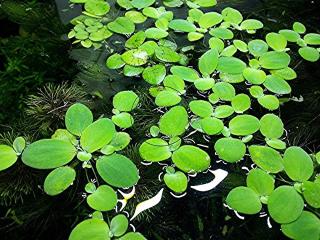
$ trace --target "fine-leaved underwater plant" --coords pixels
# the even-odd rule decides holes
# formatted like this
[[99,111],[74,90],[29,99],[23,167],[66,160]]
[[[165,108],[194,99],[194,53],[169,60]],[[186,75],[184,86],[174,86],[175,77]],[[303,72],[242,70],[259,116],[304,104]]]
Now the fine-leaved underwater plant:
[[[228,7],[219,12],[205,9],[217,5],[215,0],[196,0],[192,1],[170,0],[161,1],[149,0],[70,0],[74,4],[82,4],[83,14],[70,22],[75,25],[68,35],[85,48],[108,48],[110,53],[106,60],[106,67],[116,74],[121,74],[129,78],[136,78],[138,83],[147,85],[157,111],[161,113],[159,121],[152,125],[139,146],[139,153],[143,164],[148,165],[157,163],[163,166],[159,179],[175,197],[182,197],[189,191],[210,191],[227,177],[228,171],[216,167],[217,163],[236,164],[247,170],[246,186],[239,186],[231,190],[225,199],[226,205],[242,218],[241,214],[255,214],[267,212],[269,225],[270,219],[281,225],[281,231],[289,238],[299,240],[318,240],[320,235],[320,179],[318,173],[320,153],[309,154],[300,146],[288,146],[285,127],[277,111],[284,102],[282,97],[291,94],[290,82],[298,77],[290,64],[292,49],[297,47],[300,57],[313,63],[319,60],[320,33],[306,33],[306,26],[296,21],[291,28],[269,33],[264,38],[255,36],[264,24],[256,19],[245,19],[238,10]],[[71,232],[69,240],[96,239],[145,239],[142,234],[128,231],[129,220],[133,220],[139,213],[158,204],[161,200],[164,187],[153,197],[137,205],[133,216],[126,216],[123,211],[127,203],[134,195],[139,176],[139,170],[132,161],[120,153],[131,141],[130,134],[115,129],[128,129],[135,125],[134,115],[130,112],[139,107],[139,96],[132,90],[118,92],[113,98],[112,119],[102,117],[95,121],[91,112],[84,104],[76,103],[69,108],[65,116],[66,129],[58,129],[51,138],[26,144],[23,138],[18,137],[12,146],[0,145],[0,170],[8,169],[20,158],[25,165],[38,169],[53,169],[44,181],[44,191],[50,195],[56,195],[69,188],[76,177],[75,168],[81,166],[85,172],[92,171],[94,181],[89,180],[85,188],[87,204],[94,210],[90,218],[79,223]],[[190,179],[195,178],[200,172],[212,176],[210,182],[191,186]],[[109,49],[108,41],[113,41],[113,37],[125,39],[122,49]],[[175,18],[176,9],[185,9],[184,17]],[[115,10],[124,15],[116,15]]]

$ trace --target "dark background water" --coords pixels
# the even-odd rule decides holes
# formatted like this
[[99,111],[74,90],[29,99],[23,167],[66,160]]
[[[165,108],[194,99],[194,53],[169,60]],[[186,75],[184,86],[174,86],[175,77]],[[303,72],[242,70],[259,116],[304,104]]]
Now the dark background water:
[[[57,84],[63,81],[72,82],[76,77],[79,71],[75,61],[66,53],[72,48],[69,42],[61,40],[61,36],[69,30],[66,24],[69,18],[78,15],[79,9],[66,10],[66,0],[56,0],[56,3],[52,1],[32,1],[44,3],[48,11],[34,16],[36,24],[16,21],[18,19],[2,12],[0,21],[1,27],[0,78],[0,126],[2,132],[9,130],[21,119],[21,113],[25,107],[25,99],[28,95],[37,93],[37,88],[43,86],[49,82]],[[232,212],[223,207],[223,197],[236,185],[241,185],[245,178],[239,169],[234,169],[234,173],[229,176],[227,180],[216,189],[206,194],[190,193],[183,199],[170,199],[170,204],[164,204],[151,215],[148,221],[135,223],[139,230],[148,234],[150,239],[211,239],[215,240],[226,239],[263,239],[268,240],[285,239],[279,230],[279,225],[272,223],[273,227],[269,229],[267,225],[267,219],[256,216],[246,216],[244,221],[239,219]],[[19,169],[0,176],[0,233],[1,239],[66,239],[70,231],[70,226],[79,221],[76,216],[86,217],[86,208],[78,208],[79,197],[76,193],[66,194],[53,198],[44,196],[41,191],[36,189],[41,180],[36,180],[42,173],[34,172],[30,173],[20,166]],[[289,102],[281,107],[281,116],[289,133],[289,143],[305,147],[311,152],[319,151],[320,121],[320,63],[302,63],[296,58],[292,64],[298,74],[298,78],[292,82],[292,97],[304,97],[302,102]],[[265,25],[265,31],[275,31],[285,28],[290,28],[294,21],[302,21],[307,27],[308,31],[320,33],[320,5],[319,0],[310,1],[300,0],[265,1],[259,0],[220,0],[216,9],[222,9],[228,5],[238,9],[247,17],[259,18]],[[9,183],[15,180],[12,176],[18,176],[24,184],[28,183],[33,189],[23,196],[24,201],[7,205],[2,201],[5,197],[3,193],[8,190]],[[21,39],[21,24],[32,33]],[[22,184],[22,189],[28,188]],[[45,21],[48,17],[52,21]]]

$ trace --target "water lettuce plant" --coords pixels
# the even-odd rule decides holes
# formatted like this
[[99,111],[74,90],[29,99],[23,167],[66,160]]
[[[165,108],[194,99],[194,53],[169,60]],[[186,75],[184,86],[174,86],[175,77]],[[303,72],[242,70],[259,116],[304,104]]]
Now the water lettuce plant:
[[[256,19],[245,19],[238,10],[228,7],[217,13],[214,9],[201,10],[215,5],[217,1],[209,0],[182,1],[178,0],[157,1],[153,0],[117,0],[114,4],[122,10],[123,16],[112,17],[110,3],[103,0],[74,0],[70,2],[82,4],[84,10],[81,16],[72,21],[76,25],[69,34],[70,38],[74,37],[86,48],[107,46],[106,40],[115,36],[125,38],[122,49],[113,49],[106,60],[106,68],[129,77],[135,77],[148,86],[149,93],[161,114],[158,122],[152,126],[139,146],[139,153],[143,164],[165,164],[159,178],[174,196],[183,197],[187,191],[210,191],[228,175],[223,169],[216,169],[217,162],[238,165],[247,169],[246,186],[238,186],[230,191],[225,200],[227,206],[238,214],[256,214],[266,210],[270,218],[281,226],[281,231],[290,239],[320,239],[320,222],[318,209],[320,205],[320,183],[318,174],[319,154],[309,154],[300,146],[287,146],[284,124],[279,116],[278,111],[282,103],[282,97],[291,93],[290,81],[298,77],[290,63],[296,47],[302,59],[312,62],[319,61],[320,34],[307,32],[303,23],[295,22],[291,28],[269,33],[261,40],[255,34],[263,28],[263,23]],[[69,108],[65,116],[66,129],[58,129],[51,139],[42,139],[30,144],[24,149],[23,139],[17,140],[19,147],[2,145],[0,149],[1,154],[0,169],[4,170],[14,164],[22,152],[22,163],[37,169],[53,169],[44,182],[45,191],[50,195],[56,195],[70,187],[76,176],[75,167],[80,164],[82,168],[97,171],[104,184],[89,182],[85,187],[87,204],[95,211],[92,217],[79,223],[71,233],[69,240],[94,238],[99,239],[108,239],[116,237],[120,239],[145,239],[138,233],[128,232],[128,219],[121,213],[114,214],[110,224],[104,221],[102,212],[114,211],[119,200],[117,188],[132,188],[139,180],[139,171],[130,159],[118,152],[125,148],[130,142],[130,134],[123,132],[118,132],[116,128],[127,129],[134,125],[134,118],[130,111],[139,107],[139,95],[129,90],[117,93],[113,98],[113,115],[111,119],[103,117],[95,121],[91,112],[86,106],[76,103]],[[138,206],[132,219],[140,212],[159,203],[164,189],[160,189],[157,195]],[[190,179],[200,173],[214,175],[213,181],[190,187]],[[175,18],[175,7],[185,7],[187,13],[185,18]],[[263,114],[258,114],[255,109],[261,107]]]

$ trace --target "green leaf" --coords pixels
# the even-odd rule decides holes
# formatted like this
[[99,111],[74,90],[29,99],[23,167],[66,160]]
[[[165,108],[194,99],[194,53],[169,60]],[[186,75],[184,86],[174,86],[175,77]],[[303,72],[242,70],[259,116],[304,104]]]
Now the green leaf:
[[265,114],[260,120],[260,131],[262,135],[266,137],[271,139],[274,138],[280,138],[283,134],[284,130],[284,126],[282,120],[277,116],[273,114]]
[[287,45],[287,41],[285,37],[282,35],[277,33],[271,32],[273,33],[268,33],[266,36],[266,41],[267,43],[273,50],[278,51],[284,51]]
[[235,90],[232,84],[224,82],[218,82],[220,83],[216,83],[213,88],[214,93],[217,94],[220,99],[226,101],[231,101],[235,96]]
[[218,24],[222,22],[223,18],[222,15],[216,12],[209,12],[204,14],[200,17],[199,22],[200,27],[206,29]]
[[151,162],[157,162],[165,160],[171,157],[171,152],[167,142],[164,140],[160,138],[153,138],[151,139],[146,140],[148,141],[143,142],[139,149],[140,156],[145,160]]
[[109,144],[113,147],[115,151],[123,150],[129,144],[131,140],[131,138],[129,134],[125,132],[117,132],[114,136]]
[[156,48],[158,47],[158,44],[156,42],[152,41],[148,41],[144,43],[138,48],[147,52],[148,56],[153,56]]
[[274,93],[279,94],[287,94],[291,93],[291,88],[290,86],[285,80],[278,76],[274,75],[268,75],[266,78],[265,82],[263,84],[268,90]]
[[74,158],[76,154],[76,150],[74,146],[69,142],[61,140],[53,139],[42,139],[31,144],[25,149],[22,155],[22,160],[24,164],[33,168],[40,169],[50,169],[59,167],[64,165],[70,162]]
[[135,109],[137,106],[139,102],[139,98],[137,94],[132,91],[120,91],[122,92],[118,92],[113,98],[113,107],[120,111],[129,112]]
[[277,70],[271,70],[271,72],[272,74],[280,77],[286,80],[292,80],[296,78],[297,78],[297,74],[296,73],[292,68],[288,67],[285,68]]
[[153,4],[154,4],[155,0],[132,0],[131,2],[132,6],[138,9],[142,9],[150,6]]
[[68,131],[77,136],[81,136],[81,135],[85,128],[89,126],[93,121],[93,117],[92,113],[89,108],[84,105],[80,103],[75,103],[77,104],[74,104],[70,107],[68,109],[65,116],[65,124]]
[[129,38],[125,43],[125,47],[130,49],[134,49],[140,47],[138,46],[142,45],[146,38],[146,36],[145,32],[141,31],[140,31],[136,33]]
[[268,200],[268,210],[270,215],[276,222],[281,224],[285,223],[289,223],[294,221],[300,216],[302,212],[304,207],[304,203],[302,198],[296,191],[293,187],[289,186],[280,186],[273,191]]
[[166,70],[165,66],[161,64],[158,64],[153,66],[145,68],[142,74],[143,79],[147,82],[153,85],[157,85],[161,83],[164,79],[166,75]]
[[255,117],[251,115],[245,115],[247,114],[243,115],[240,115],[235,117],[231,119],[229,123],[229,127],[231,134],[239,136],[244,136],[252,134],[259,130],[260,126],[260,124],[259,120]]
[[255,30],[263,28],[263,23],[261,21],[254,19],[246,19],[248,20],[244,20],[240,25],[240,28],[244,30]]
[[216,106],[213,116],[219,118],[226,118],[230,116],[234,113],[234,111],[233,107],[232,107],[228,105],[221,105],[217,107]]
[[212,105],[208,102],[203,100],[194,100],[189,103],[190,110],[195,114],[203,118],[208,117],[210,117],[213,113],[213,109]]
[[118,239],[121,240],[146,240],[146,238],[141,234],[137,232],[130,232],[126,234],[120,238]]
[[139,67],[127,65],[125,65],[125,67],[123,69],[123,74],[128,77],[138,76],[139,75],[143,72],[144,68],[143,67]]
[[204,76],[208,76],[214,72],[217,67],[218,63],[218,57],[219,55],[217,50],[215,49],[211,49],[204,53],[199,59],[198,66],[200,71]]
[[114,54],[108,57],[107,61],[106,62],[106,66],[110,69],[117,69],[122,68],[125,64],[125,62],[123,60],[121,55],[117,53]]
[[185,83],[182,78],[176,75],[167,75],[164,80],[163,83],[164,86],[167,91],[171,91],[179,94],[180,95],[185,93]]
[[72,231],[70,235],[68,240],[84,240],[88,239],[93,240],[110,240],[109,233],[109,228],[107,224],[107,223],[100,219],[87,219],[78,224]]
[[110,119],[104,118],[100,118],[102,119],[97,120],[91,124],[83,131],[80,139],[80,143],[83,149],[88,152],[91,153],[101,148],[105,145],[109,143],[115,134],[116,132],[115,127],[113,123]]
[[256,40],[251,40],[248,44],[248,49],[251,54],[256,57],[262,56],[264,54],[268,52],[268,45],[265,41],[258,39],[254,39]]
[[65,129],[57,129],[53,135],[50,137],[53,139],[57,139],[69,142],[73,144],[73,145],[77,145],[78,143],[78,141],[76,137],[67,130]]
[[197,32],[189,32],[187,36],[189,41],[192,42],[197,41],[203,38],[204,36],[204,34]]
[[320,34],[316,33],[309,33],[304,36],[304,41],[307,43],[305,44],[312,45],[320,45]]
[[277,149],[282,150],[286,148],[286,143],[284,141],[277,139],[273,139],[269,140],[266,140],[267,145],[275,149]]
[[246,64],[241,60],[237,58],[233,57],[220,57],[218,61],[217,70],[219,70],[219,71],[231,74],[237,74],[242,73],[245,68],[246,68]]
[[272,111],[278,109],[280,104],[279,100],[276,96],[272,95],[265,95],[263,96],[258,98],[258,101],[260,105],[267,109]]
[[254,97],[259,99],[260,98],[264,96],[263,89],[259,86],[251,86],[249,90],[250,94]]
[[318,217],[314,214],[310,212],[306,211],[303,211],[299,218],[293,222],[286,224],[281,225],[281,229],[283,233],[287,236],[292,239],[299,240],[317,240],[319,239],[320,231],[320,221]]
[[161,133],[171,137],[182,135],[185,131],[188,124],[188,116],[187,112],[185,108],[181,106],[177,106],[173,107],[161,117],[159,123],[160,131]]
[[234,39],[233,44],[239,51],[244,52],[248,52],[248,47],[246,43],[244,41],[240,40],[235,40]]
[[303,47],[298,50],[298,51],[301,57],[308,61],[313,62],[314,62],[318,61],[320,57],[320,53],[319,52],[316,48],[310,47]]
[[160,61],[173,63],[174,62],[178,62],[180,59],[181,58],[179,54],[171,49],[167,47],[161,46],[160,46],[155,49],[155,55]]
[[123,61],[127,64],[131,65],[132,66],[140,66],[146,64],[148,59],[148,54],[145,50],[141,49],[134,49],[127,51],[122,54],[121,57]]
[[290,60],[290,56],[286,53],[284,52],[280,52],[273,51],[262,54],[260,57],[259,60],[261,66],[266,69],[280,69],[288,67],[289,64],[291,59]]
[[194,82],[194,86],[199,90],[202,91],[206,91],[212,89],[213,85],[214,87],[215,81],[213,78],[200,78]]
[[13,143],[13,148],[17,154],[21,154],[25,148],[26,146],[26,142],[24,138],[22,137],[19,137],[15,138],[15,139]]
[[96,164],[98,173],[106,183],[110,184],[111,186],[125,188],[131,187],[137,183],[139,178],[137,166],[136,168],[135,164],[131,160],[124,156],[120,154],[113,154],[109,156],[104,156],[98,159]]
[[285,37],[288,42],[297,42],[299,40],[300,36],[297,32],[291,30],[285,29],[281,30],[280,29],[279,34],[280,34],[284,37]]
[[204,132],[209,135],[214,135],[218,134],[223,130],[224,126],[223,122],[219,119],[211,117],[207,117],[200,120],[201,127]]
[[210,165],[210,157],[206,152],[199,148],[195,146],[187,145],[183,145],[185,146],[182,146],[172,154],[172,160],[175,165],[180,169],[185,172],[189,173],[190,172],[201,172],[207,170]]
[[264,170],[271,173],[277,173],[283,170],[284,167],[283,164],[282,158],[279,152],[271,148],[266,146],[253,145],[249,147],[249,151],[252,161],[258,166]]
[[134,24],[129,18],[125,17],[118,17],[112,22],[108,23],[107,28],[113,32],[126,35],[127,34],[132,34],[135,30],[135,26]]
[[227,205],[236,211],[241,213],[248,214],[255,214],[261,211],[262,205],[259,198],[258,194],[251,189],[251,188],[241,186],[235,188],[230,191],[226,199],[226,203],[229,204]]
[[306,28],[303,24],[299,22],[295,22],[293,25],[293,30],[298,33],[300,34],[304,34],[306,32]]
[[110,225],[110,232],[111,232],[113,236],[117,237],[121,236],[127,231],[129,224],[129,222],[126,216],[122,214],[119,214],[112,218]]
[[100,211],[109,211],[115,208],[115,207],[117,203],[117,195],[115,191],[109,186],[105,185],[100,185],[102,186],[98,187],[96,191],[95,191],[87,197],[87,202],[90,207],[95,210]]
[[169,28],[173,29],[174,31],[185,32],[195,32],[196,30],[196,29],[195,25],[186,20],[182,19],[175,19],[169,22]]
[[284,154],[283,159],[284,169],[286,173],[293,181],[297,181],[302,182],[308,180],[312,175],[314,170],[313,167],[313,162],[311,158],[302,148],[294,146],[287,148]]
[[150,28],[145,31],[146,35],[147,38],[154,39],[158,40],[164,38],[168,36],[168,32],[164,30],[157,28]]
[[244,156],[246,152],[246,147],[244,143],[240,140],[235,138],[219,138],[221,139],[217,140],[214,146],[215,151],[218,155],[219,158],[227,162],[233,163],[241,160]]
[[217,1],[215,0],[196,0],[193,2],[201,7],[211,7],[216,5],[217,3]]
[[177,193],[182,193],[185,191],[186,191],[188,184],[188,180],[186,176],[183,172],[179,171],[173,173],[169,173],[167,172],[164,176],[164,181],[167,187],[173,191]]
[[5,145],[0,145],[0,171],[4,170],[8,168],[14,164],[17,160],[18,159],[17,154],[12,147]]
[[216,28],[214,28],[209,31],[209,33],[210,35],[220,39],[227,40],[233,39],[234,35],[232,31],[228,29],[220,27]]
[[302,186],[302,192],[305,199],[308,204],[314,208],[320,208],[320,183],[305,181]]
[[162,91],[156,96],[155,103],[158,106],[162,107],[166,107],[173,106],[177,104],[181,101],[181,97],[175,92],[173,91],[165,90],[163,91]]
[[247,176],[246,182],[248,187],[254,190],[260,196],[268,196],[273,192],[275,185],[275,181],[273,177],[264,171],[258,168],[256,169],[252,169]]
[[70,167],[66,166],[62,167],[60,167],[55,169],[47,175],[47,176],[44,182],[44,190],[48,195],[53,196],[57,195],[61,193],[66,190],[69,186],[71,186],[76,177],[76,173],[74,169]]
[[222,10],[222,15],[224,19],[224,21],[229,23],[237,25],[241,23],[243,21],[243,17],[241,13],[237,10],[229,7],[226,8]]
[[122,113],[117,114],[113,116],[112,117],[112,122],[117,126],[121,128],[130,128],[134,123],[134,119],[131,114],[126,112],[122,112]]
[[244,78],[252,84],[256,84],[258,85],[263,83],[266,79],[266,73],[262,70],[251,68],[246,68],[243,70],[243,74]]
[[245,94],[239,94],[232,98],[231,104],[236,113],[242,113],[246,111],[250,108],[251,104],[251,101],[249,96]]
[[148,18],[141,13],[142,12],[134,11],[128,11],[125,13],[125,17],[126,17],[136,24],[139,24],[145,22],[147,19]]
[[177,76],[184,80],[189,82],[193,82],[200,78],[199,77],[198,73],[195,70],[189,67],[179,66],[172,66],[170,70],[170,71],[172,74]]
[[108,13],[110,9],[110,4],[109,6],[108,2],[99,0],[87,0],[85,3],[84,7],[87,12],[95,15],[100,16],[104,15]]

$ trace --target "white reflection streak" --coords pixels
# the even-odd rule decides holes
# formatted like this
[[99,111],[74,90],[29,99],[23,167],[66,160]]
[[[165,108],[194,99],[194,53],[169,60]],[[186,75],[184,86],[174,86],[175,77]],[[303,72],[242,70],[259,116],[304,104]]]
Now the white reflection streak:
[[220,169],[216,169],[218,170],[209,170],[209,172],[213,174],[216,177],[210,182],[205,184],[193,186],[190,187],[193,189],[202,192],[209,191],[216,187],[219,184],[227,177],[228,173],[227,171]]

